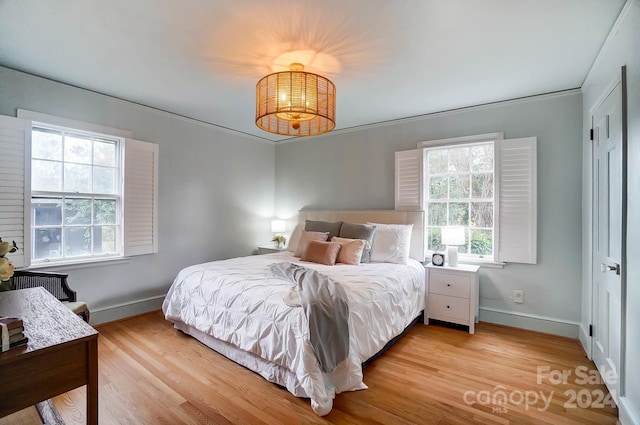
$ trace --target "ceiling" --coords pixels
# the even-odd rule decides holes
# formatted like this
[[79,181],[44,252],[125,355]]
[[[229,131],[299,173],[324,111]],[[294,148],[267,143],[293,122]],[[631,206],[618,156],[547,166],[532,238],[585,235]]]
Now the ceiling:
[[164,110],[272,141],[284,138],[261,130],[255,124],[255,85],[258,79],[274,70],[286,69],[291,62],[303,62],[306,70],[327,76],[337,85],[337,130],[464,107],[580,87],[623,6],[625,0],[377,0],[109,0],[0,0],[0,65]]

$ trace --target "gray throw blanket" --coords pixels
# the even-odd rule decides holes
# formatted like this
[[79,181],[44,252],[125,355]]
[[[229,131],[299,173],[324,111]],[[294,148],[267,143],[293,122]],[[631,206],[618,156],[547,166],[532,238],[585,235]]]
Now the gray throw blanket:
[[340,284],[329,277],[314,270],[288,262],[273,264],[270,269],[275,276],[293,283],[297,285],[301,303],[308,320],[309,325],[310,341],[314,350],[322,371],[329,374],[343,361],[347,358],[349,350],[349,336],[348,321],[349,311],[346,294]]

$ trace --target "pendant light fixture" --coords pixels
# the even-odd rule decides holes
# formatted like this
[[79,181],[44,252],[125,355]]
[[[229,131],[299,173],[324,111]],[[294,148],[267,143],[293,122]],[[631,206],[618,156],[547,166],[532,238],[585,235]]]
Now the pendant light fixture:
[[291,63],[289,71],[272,73],[259,80],[256,86],[256,126],[268,132],[289,136],[308,136],[320,134],[331,131],[335,126],[335,110],[336,92],[335,85],[328,79],[322,76],[304,71],[304,65],[297,63]]

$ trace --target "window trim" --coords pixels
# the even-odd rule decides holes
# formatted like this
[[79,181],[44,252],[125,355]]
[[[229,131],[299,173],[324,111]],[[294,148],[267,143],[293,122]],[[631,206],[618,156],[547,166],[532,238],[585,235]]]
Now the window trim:
[[[493,156],[494,160],[493,181],[493,251],[491,256],[481,257],[472,254],[464,253],[459,253],[459,261],[466,264],[495,265],[493,266],[501,268],[506,264],[499,261],[499,226],[499,188],[498,179],[499,165],[497,159],[497,151],[499,144],[504,138],[504,132],[498,132],[472,136],[464,136],[460,137],[419,142],[417,148],[426,151],[447,148],[455,148],[471,146],[491,142],[493,145]],[[425,183],[428,176],[428,168],[427,155],[425,155],[424,174],[422,177],[423,193],[425,210],[428,220],[428,185]],[[429,255],[434,253],[426,245],[425,252]]]
[[56,262],[40,262],[29,265],[28,269],[50,270],[53,271],[60,269],[69,270],[95,267],[99,266],[125,264],[130,262],[133,257],[131,256],[111,256],[109,257],[100,257],[86,258],[83,260],[71,260]]
[[[31,120],[31,132],[38,129],[59,131],[65,135],[70,134],[93,139],[103,139],[116,143],[116,166],[111,168],[118,170],[116,182],[118,192],[114,194],[108,194],[96,192],[71,192],[62,190],[58,191],[38,191],[29,186],[29,199],[31,204],[34,197],[45,197],[60,198],[63,202],[64,198],[87,198],[93,201],[95,198],[112,199],[116,201],[116,244],[117,252],[97,255],[92,253],[88,255],[80,256],[65,257],[63,252],[60,258],[35,258],[34,252],[30,253],[32,267],[90,263],[103,260],[124,258],[124,225],[123,221],[124,213],[123,181],[124,169],[123,153],[125,137],[109,134],[103,132],[111,130],[106,127],[98,126],[82,122],[49,116],[37,113],[29,113],[44,119],[52,118],[56,123]],[[36,249],[35,236],[38,226],[31,222],[32,217],[30,217],[29,230],[29,235],[31,242],[31,250]],[[68,127],[60,125],[60,121],[75,125],[79,127]],[[65,226],[63,222],[60,227],[64,233]],[[34,161],[32,152],[28,161]],[[68,162],[64,159],[59,162],[63,165]],[[101,130],[101,132],[90,131],[89,127],[95,130]],[[29,209],[30,216],[32,215],[31,205]],[[117,132],[121,130],[112,129]],[[30,166],[29,174],[32,171]],[[90,250],[93,251],[93,244]],[[91,166],[95,166],[92,161]]]
[[422,149],[470,144],[493,141],[494,143],[494,243],[493,258],[482,259],[475,257],[471,257],[464,255],[459,255],[460,260],[468,264],[472,264],[489,265],[495,267],[501,268],[506,264],[499,259],[499,246],[496,250],[496,243],[499,244],[500,232],[500,209],[498,203],[500,199],[500,186],[499,184],[500,166],[497,155],[498,147],[504,142],[504,132],[485,133],[485,134],[462,136],[458,137],[423,141],[417,144],[417,149]]
[[131,131],[108,127],[76,120],[55,116],[27,110],[21,109],[17,109],[17,116],[18,118],[32,121],[32,124],[40,124],[46,126],[58,126],[68,129],[70,128],[95,134],[96,133],[101,134],[107,137],[132,138],[133,136]]
[[[474,135],[451,138],[423,141],[418,143],[417,148],[434,148],[448,146],[471,144],[494,141],[498,143],[504,139],[504,132],[496,132],[494,133],[489,133],[478,135]],[[496,172],[494,164],[494,173]]]

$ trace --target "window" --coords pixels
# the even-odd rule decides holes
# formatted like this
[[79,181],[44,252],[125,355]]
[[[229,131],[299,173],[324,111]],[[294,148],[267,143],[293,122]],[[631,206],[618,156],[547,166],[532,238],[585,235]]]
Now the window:
[[445,248],[441,242],[441,229],[445,226],[459,226],[465,229],[465,245],[458,247],[458,253],[481,258],[493,258],[494,222],[494,149],[493,142],[485,142],[471,145],[434,148],[426,149],[426,165],[425,180],[426,193],[427,251],[443,251]]
[[130,132],[19,109],[17,118],[0,115],[0,213],[0,236],[15,241],[21,249],[12,255],[12,261],[16,267],[42,266],[99,261],[158,252],[158,145],[131,139]]
[[32,130],[31,161],[31,223],[32,257],[33,263],[122,255],[122,218],[120,214],[122,199],[120,156],[121,139],[70,129],[35,125]]
[[395,152],[395,210],[426,210],[425,247],[428,253],[445,250],[441,242],[441,229],[445,226],[462,226],[465,230],[465,245],[459,247],[460,261],[536,263],[537,239],[537,166],[536,137],[504,140],[502,133],[489,134],[423,142],[418,143],[418,149]]

